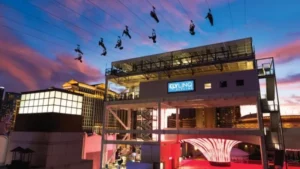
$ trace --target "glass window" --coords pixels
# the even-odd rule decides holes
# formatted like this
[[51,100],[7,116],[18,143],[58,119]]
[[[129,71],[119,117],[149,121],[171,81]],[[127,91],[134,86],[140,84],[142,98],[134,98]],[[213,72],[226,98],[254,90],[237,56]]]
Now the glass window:
[[53,105],[49,105],[51,106],[48,106],[48,112],[52,113],[53,111]]
[[44,99],[44,105],[49,105],[49,99]]
[[211,89],[212,87],[211,83],[205,83],[204,85],[204,89]]
[[66,106],[67,105],[66,101],[67,102],[66,100],[61,100],[61,104],[62,106]]
[[60,112],[65,114],[66,112],[66,107],[61,107]]
[[71,114],[71,108],[67,107],[66,110],[66,114]]
[[25,107],[28,107],[29,105],[29,101],[26,100],[25,103]]
[[33,107],[33,111],[31,112],[36,113],[37,113],[38,107]]
[[39,99],[39,93],[35,93],[34,99]]
[[62,97],[63,99],[67,99],[67,93],[62,93]]
[[30,100],[29,102],[29,106],[33,106],[34,102],[34,100]]
[[72,108],[71,113],[72,114],[77,114],[77,112],[76,108]]
[[67,101],[67,106],[70,107],[72,106],[72,101]]
[[77,115],[81,115],[82,111],[81,109],[77,109]]
[[24,113],[27,114],[28,112],[28,108],[26,106],[24,109]]
[[236,80],[236,86],[244,86],[244,80]]
[[32,92],[30,95],[30,100],[33,100],[35,96],[34,92],[33,94]]
[[49,98],[50,94],[50,92],[45,92],[45,98]]
[[50,97],[53,98],[55,95],[55,91],[51,91],[50,93]]
[[43,92],[41,93],[40,94],[40,98],[44,98],[44,92]]
[[39,106],[37,112],[38,113],[42,113],[42,106]]
[[58,106],[54,106],[54,111],[55,113],[59,113],[60,109],[60,107]]
[[58,105],[60,105],[60,102],[61,100],[57,98],[55,98],[55,103],[53,104]]
[[82,107],[82,103],[79,102],[77,105],[78,106],[76,107],[81,109]]
[[74,95],[73,96],[73,101],[77,101],[78,100],[78,96]]
[[43,106],[43,111],[41,112],[46,113],[47,111],[47,106]]
[[26,94],[26,100],[29,100],[30,98],[30,94]]
[[75,108],[77,108],[77,102],[73,101],[72,103],[72,107]]
[[34,104],[32,105],[37,106],[38,105],[38,101],[40,100],[34,100]]
[[55,92],[55,97],[57,98],[61,98],[61,95],[62,93],[58,91]]
[[55,99],[51,98],[49,100],[49,105],[53,105],[54,104],[54,100]]
[[72,94],[67,94],[68,100],[72,100]]
[[33,113],[32,110],[33,112],[33,107],[29,107],[28,109],[28,113],[32,114]]
[[40,99],[39,102],[38,106],[39,104],[39,106],[43,105],[43,99]]
[[23,114],[24,112],[24,108],[22,106],[19,110],[19,114]]
[[78,96],[78,102],[82,102],[83,98],[82,96]]
[[20,103],[20,107],[24,107],[25,103],[26,102],[22,100]]
[[24,94],[21,95],[21,100],[25,100],[26,99],[26,95]]

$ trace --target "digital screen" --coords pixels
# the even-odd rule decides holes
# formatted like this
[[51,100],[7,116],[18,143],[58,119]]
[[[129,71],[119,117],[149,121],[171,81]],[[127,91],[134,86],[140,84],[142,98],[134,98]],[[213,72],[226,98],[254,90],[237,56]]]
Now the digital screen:
[[185,80],[187,81],[183,81],[169,82],[168,85],[168,93],[186,92],[194,91],[195,89],[195,87],[194,80]]

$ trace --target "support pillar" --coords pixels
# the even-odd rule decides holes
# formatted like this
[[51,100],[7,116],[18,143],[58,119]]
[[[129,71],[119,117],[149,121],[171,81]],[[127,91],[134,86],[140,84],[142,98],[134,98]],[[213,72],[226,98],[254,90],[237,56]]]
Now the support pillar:
[[105,144],[106,128],[106,121],[107,123],[106,116],[106,112],[107,114],[106,108],[107,104],[105,103],[107,103],[106,98],[107,100],[108,86],[108,79],[106,76],[105,85],[104,102],[103,110],[103,114],[102,129],[101,145],[100,156],[100,168],[105,168],[106,158],[106,153],[105,153],[105,157],[103,157],[104,155],[104,153],[102,152],[106,152],[106,146],[103,144]]
[[158,128],[159,132],[158,137],[158,141],[160,144],[161,140],[161,101],[158,101]]
[[[263,120],[263,115],[261,109],[260,102],[260,98],[258,95],[257,100],[257,115],[259,128],[262,134],[261,133],[260,140],[260,147],[262,163],[263,169],[268,169],[268,163],[267,158],[266,145],[264,129]],[[260,93],[257,94],[260,95]]]
[[176,128],[178,131],[179,127],[179,110],[180,109],[176,108]]
[[[132,127],[131,122],[131,109],[128,109],[127,114],[127,126],[129,129],[133,129],[132,128],[131,125]],[[131,140],[131,134],[129,134],[128,139]]]

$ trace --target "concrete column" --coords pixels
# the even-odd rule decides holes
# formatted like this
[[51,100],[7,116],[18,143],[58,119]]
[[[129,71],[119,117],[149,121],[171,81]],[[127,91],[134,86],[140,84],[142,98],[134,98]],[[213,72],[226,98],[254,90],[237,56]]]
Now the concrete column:
[[[267,158],[266,145],[264,132],[263,117],[260,104],[260,98],[258,95],[257,100],[257,115],[259,128],[262,134],[260,138],[260,148],[262,161],[263,169],[268,169],[268,163]],[[260,94],[259,92],[258,94]]]

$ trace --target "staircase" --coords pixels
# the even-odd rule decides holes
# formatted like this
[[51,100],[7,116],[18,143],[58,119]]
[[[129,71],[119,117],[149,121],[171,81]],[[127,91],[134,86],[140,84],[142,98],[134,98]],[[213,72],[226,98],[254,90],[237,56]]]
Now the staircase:
[[[151,109],[144,109],[138,112],[138,116],[140,116],[141,117],[137,123],[137,129],[142,130],[150,130],[154,129],[152,127],[153,116],[152,115],[153,110]],[[152,138],[150,133],[141,133],[136,136],[144,140],[151,140]]]
[[[265,87],[260,88],[261,93],[265,89],[265,94],[261,94],[260,98],[260,102],[261,112],[264,114],[270,114],[270,126],[265,126],[264,124],[265,130],[265,134],[266,148],[268,156],[274,163],[274,165],[278,165],[283,166],[285,146],[284,143],[283,131],[282,126],[280,110],[278,92],[276,78],[274,63],[273,58],[257,60],[258,78],[265,80]],[[275,166],[270,166],[268,167],[272,168]]]

